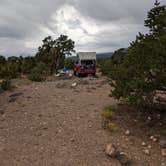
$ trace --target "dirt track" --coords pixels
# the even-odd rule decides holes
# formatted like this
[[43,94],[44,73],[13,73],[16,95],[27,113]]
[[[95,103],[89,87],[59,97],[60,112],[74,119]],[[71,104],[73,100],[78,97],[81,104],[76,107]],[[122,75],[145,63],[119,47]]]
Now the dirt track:
[[[6,92],[0,96],[0,103],[1,109],[5,110],[4,114],[0,116],[0,165],[3,166],[60,166],[116,166],[120,165],[118,161],[108,158],[103,151],[106,145],[113,140],[119,140],[123,134],[119,135],[116,132],[114,136],[106,130],[102,129],[101,124],[101,119],[100,114],[104,106],[117,103],[111,98],[107,96],[110,92],[110,87],[105,78],[102,77],[97,79],[93,78],[88,78],[69,80],[49,81],[42,83],[35,83],[17,88],[14,92]],[[149,162],[150,158],[147,160],[147,164],[145,164],[146,156],[141,158],[142,154],[140,155],[141,161],[133,165],[151,165]],[[16,101],[9,102],[10,97],[8,96],[16,92],[21,92],[21,94],[14,99]],[[79,84],[74,88],[69,87],[76,81]],[[137,152],[138,148],[132,147],[133,151]],[[125,130],[125,126],[124,129],[120,129],[120,132]],[[157,158],[156,164],[160,163]],[[121,141],[122,144],[126,142]]]

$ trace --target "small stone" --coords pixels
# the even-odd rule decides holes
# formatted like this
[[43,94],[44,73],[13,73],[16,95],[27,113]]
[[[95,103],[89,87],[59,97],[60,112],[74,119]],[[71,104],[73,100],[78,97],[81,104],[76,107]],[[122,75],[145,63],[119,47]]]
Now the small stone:
[[153,140],[154,138],[154,136],[150,136],[150,139]]
[[75,83],[72,84],[71,87],[76,87],[77,85],[76,81]]
[[143,152],[144,154],[149,155],[150,155],[150,153],[149,149],[144,149]]
[[141,145],[143,146],[146,146],[146,143],[144,142],[143,141]]
[[127,156],[127,155],[122,152],[118,154],[117,157],[118,161],[123,165],[127,165],[130,164],[131,161],[130,160]]
[[118,152],[116,146],[112,144],[111,144],[107,145],[107,146],[105,151],[108,156],[115,158],[117,156]]
[[161,163],[161,166],[166,166],[166,163],[162,162],[164,163]]
[[148,119],[149,120],[153,119],[149,116]]
[[128,130],[126,130],[125,135],[130,135],[130,131]]
[[148,149],[151,149],[152,148],[151,145],[148,145]]
[[69,73],[69,77],[72,77],[74,75],[71,73]]
[[64,143],[60,146],[65,146],[67,144]]
[[89,128],[92,128],[92,125],[89,125]]
[[157,138],[154,137],[153,140],[153,142],[157,142]]
[[63,131],[60,129],[59,128],[58,133],[61,133]]
[[166,147],[165,149],[161,149],[161,152],[162,156],[166,156]]
[[73,138],[71,138],[70,141],[73,142],[76,140]]

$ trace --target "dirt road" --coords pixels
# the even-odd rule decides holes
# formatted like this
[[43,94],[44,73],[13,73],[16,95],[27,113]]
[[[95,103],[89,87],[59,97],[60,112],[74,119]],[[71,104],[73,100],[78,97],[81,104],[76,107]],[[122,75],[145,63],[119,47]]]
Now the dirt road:
[[[116,104],[116,101],[108,96],[110,92],[110,87],[104,77],[99,78],[87,78],[67,80],[48,81],[41,83],[35,83],[28,85],[19,87],[12,92],[6,92],[0,95],[0,108],[4,110],[3,115],[0,115],[0,165],[3,166],[116,166],[120,165],[118,161],[108,158],[103,151],[108,143],[110,143],[113,139],[118,140],[121,135],[114,134],[116,135],[114,136],[109,132],[101,128],[101,119],[100,114],[105,105]],[[73,88],[71,86],[73,82],[77,82],[77,86]],[[12,93],[17,93],[16,95],[9,97]],[[144,156],[141,160],[144,161]]]

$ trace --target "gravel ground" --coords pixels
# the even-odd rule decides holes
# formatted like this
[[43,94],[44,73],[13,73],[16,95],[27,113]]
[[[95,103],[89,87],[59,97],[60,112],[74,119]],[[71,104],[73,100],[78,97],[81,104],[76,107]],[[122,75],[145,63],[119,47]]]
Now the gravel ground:
[[[108,96],[110,92],[110,87],[105,77],[95,78],[87,77],[89,78],[80,78],[53,80],[40,83],[34,83],[16,88],[13,92],[6,92],[0,95],[0,109],[5,111],[0,116],[0,165],[5,166],[86,166],[118,166],[121,164],[115,159],[108,158],[105,154],[104,150],[107,144],[112,143],[116,143],[123,150],[127,152],[129,157],[134,160],[132,165],[157,166],[165,162],[165,158],[161,157],[158,146],[154,145],[155,155],[151,156],[144,155],[142,152],[141,145],[142,137],[126,136],[124,133],[126,129],[130,129],[129,126],[125,126],[124,120],[122,122],[119,114],[115,120],[120,129],[117,132],[113,133],[103,129],[101,125],[101,119],[100,115],[103,109],[107,105],[115,104],[118,102]],[[71,85],[76,82],[78,86],[71,87]],[[17,93],[16,96],[9,97],[10,95]]]

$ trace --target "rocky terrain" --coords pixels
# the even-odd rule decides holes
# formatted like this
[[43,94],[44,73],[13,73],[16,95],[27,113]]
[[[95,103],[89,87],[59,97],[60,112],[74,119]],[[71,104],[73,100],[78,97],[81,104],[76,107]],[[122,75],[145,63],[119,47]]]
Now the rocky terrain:
[[100,76],[97,78],[90,77],[84,78],[48,78],[47,81],[39,83],[31,83],[19,86],[12,91],[5,92],[0,94],[0,165],[5,166],[78,166],[118,166],[125,164],[136,166],[166,166],[166,141],[165,137],[161,137],[160,131],[164,132],[166,125],[166,117],[159,113],[151,114],[147,113],[145,114],[134,111],[127,108],[123,107],[117,111],[113,119],[118,129],[113,132],[102,128],[102,123],[101,114],[105,105],[117,105],[118,101],[108,96],[110,92],[110,87],[107,78]]

